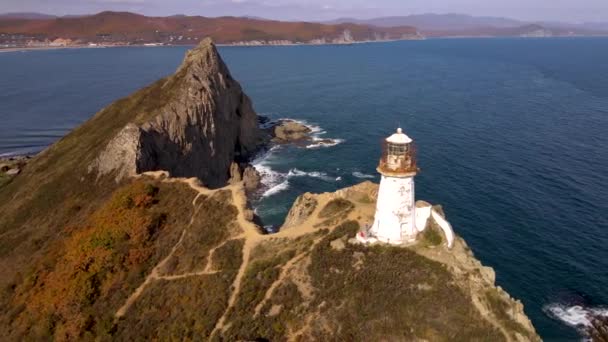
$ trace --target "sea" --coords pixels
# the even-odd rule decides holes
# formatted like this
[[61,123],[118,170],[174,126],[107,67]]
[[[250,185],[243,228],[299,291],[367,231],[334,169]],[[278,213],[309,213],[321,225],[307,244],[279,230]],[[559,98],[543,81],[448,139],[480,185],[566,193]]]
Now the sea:
[[[338,46],[220,47],[223,57],[252,100],[258,113],[272,119],[291,118],[311,126],[316,140],[305,146],[280,146],[258,156],[254,163],[263,175],[264,187],[252,203],[269,231],[278,229],[295,198],[305,192],[329,192],[365,181],[380,181],[375,169],[381,152],[380,141],[400,127],[415,140],[421,172],[416,178],[416,198],[442,205],[450,222],[484,264],[495,268],[498,284],[525,305],[525,310],[544,341],[581,341],[580,328],[588,323],[588,313],[608,314],[608,38],[517,38],[509,39],[438,39]],[[0,53],[0,155],[25,154],[40,151],[86,120],[103,107],[157,79],[172,73],[182,60],[187,47],[72,49]],[[319,144],[322,139],[332,139],[332,144]]]

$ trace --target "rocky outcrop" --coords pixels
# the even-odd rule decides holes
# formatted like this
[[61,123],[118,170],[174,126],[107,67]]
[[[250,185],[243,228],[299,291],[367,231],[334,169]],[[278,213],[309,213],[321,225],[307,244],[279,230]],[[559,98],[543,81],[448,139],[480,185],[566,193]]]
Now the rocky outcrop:
[[273,127],[273,131],[274,141],[279,143],[283,143],[298,142],[306,139],[310,139],[310,134],[312,131],[309,127],[301,123],[291,120],[283,120]]
[[242,176],[244,184],[244,186],[246,190],[251,191],[255,190],[260,186],[261,182],[261,175],[258,170],[254,169],[256,168],[252,166],[247,166],[243,172],[243,176]]
[[250,100],[243,92],[238,82],[234,80],[210,39],[206,39],[196,48],[188,52],[183,62],[174,75],[161,82],[160,98],[149,97],[139,104],[139,108],[149,109],[142,113],[133,113],[133,119],[113,138],[91,166],[89,171],[97,171],[100,175],[114,173],[118,181],[126,176],[144,172],[161,170],[168,171],[173,177],[198,177],[207,187],[220,187],[230,179],[230,168],[233,162],[245,162],[256,150],[262,141],[262,135],[258,127],[258,119]]
[[[447,244],[427,244],[422,237],[416,245],[393,247],[382,245],[387,248],[406,249],[428,260],[442,264],[448,272],[452,282],[459,290],[453,289],[451,296],[464,296],[472,308],[503,336],[506,341],[540,341],[530,320],[525,313],[523,304],[518,300],[514,299],[496,283],[495,271],[490,267],[484,266],[474,255],[472,251],[461,237],[455,236],[451,249]],[[319,229],[326,227],[330,229],[342,220],[351,220],[357,222],[357,226],[364,230],[373,220],[378,190],[378,185],[371,182],[366,182],[331,193],[317,194],[306,193],[297,198],[281,230],[286,234],[293,234],[297,231],[308,230],[312,227]],[[337,219],[325,220],[322,208],[327,207],[337,200],[347,200],[353,205],[353,209]],[[338,251],[344,249],[343,238],[331,240],[330,247]],[[445,214],[440,206],[432,206],[435,214],[445,219]],[[423,283],[422,288],[432,292],[438,289]],[[437,217],[428,220],[428,225],[437,226]],[[380,272],[386,265],[373,265],[375,271]],[[350,245],[361,245],[351,235]],[[431,205],[420,200],[416,205],[426,207]],[[440,227],[429,227],[440,232]],[[447,310],[454,310],[448,306]]]
[[586,329],[586,333],[593,341],[604,342],[608,342],[608,316],[597,315],[593,315],[591,319],[591,326]]
[[317,207],[318,202],[313,194],[309,193],[305,193],[297,198],[296,201],[289,212],[283,225],[282,229],[285,229],[301,224],[308,219]]

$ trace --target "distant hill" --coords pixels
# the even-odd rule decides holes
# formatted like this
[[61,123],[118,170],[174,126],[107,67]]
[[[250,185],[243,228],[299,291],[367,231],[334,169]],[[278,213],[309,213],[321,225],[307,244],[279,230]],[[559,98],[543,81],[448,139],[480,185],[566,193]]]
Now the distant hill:
[[498,17],[477,17],[461,14],[422,14],[419,15],[383,17],[365,20],[361,20],[349,18],[338,19],[331,22],[335,24],[349,22],[360,24],[374,25],[379,27],[408,26],[415,26],[420,30],[439,31],[466,30],[484,27],[509,28],[521,26],[526,23],[517,20]]
[[237,17],[227,17],[211,18],[196,16],[151,17],[125,12],[103,12],[95,15],[78,17],[44,18],[29,19],[8,17],[0,20],[0,34],[19,35],[50,39],[62,38],[83,43],[124,43],[135,44],[154,43],[193,44],[207,36],[212,37],[217,43],[240,43],[255,42],[260,44],[275,43],[346,43],[364,41],[389,40],[415,38],[419,37],[415,27],[406,26],[379,28],[366,25],[345,23],[336,25],[304,22],[289,22]]
[[389,27],[403,25],[414,26],[423,34],[427,36],[443,37],[472,36],[559,36],[582,35],[600,35],[608,33],[608,23],[591,23],[581,24],[557,22],[528,22],[502,17],[479,17],[462,14],[423,14],[419,15],[384,17],[364,20],[351,18],[342,18],[327,22],[332,24],[351,23],[381,27]]

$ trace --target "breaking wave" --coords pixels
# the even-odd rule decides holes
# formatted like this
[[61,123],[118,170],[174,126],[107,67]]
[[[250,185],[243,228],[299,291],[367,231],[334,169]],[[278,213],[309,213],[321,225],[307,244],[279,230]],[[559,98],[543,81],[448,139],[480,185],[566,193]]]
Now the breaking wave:
[[357,178],[364,179],[372,179],[376,178],[376,176],[368,174],[365,174],[361,172],[356,171],[352,173],[353,176]]
[[272,158],[276,152],[280,149],[280,146],[275,146],[258,157],[252,163],[255,169],[259,172],[261,177],[262,191],[261,197],[266,197],[274,195],[289,188],[289,184],[286,175],[272,169],[271,164]]
[[[257,157],[252,163],[261,176],[261,188],[258,194],[259,198],[264,198],[272,196],[289,189],[290,186],[289,179],[295,177],[307,177],[316,178],[328,182],[341,181],[341,177],[333,177],[324,172],[314,171],[307,172],[294,168],[285,173],[279,172],[272,168],[273,160],[276,154],[276,152],[280,150],[281,146],[277,145]],[[339,139],[326,138],[322,137],[327,132],[317,125],[301,120],[296,120],[288,118],[282,118],[276,121],[286,120],[292,120],[308,127],[311,131],[311,142],[305,147],[309,149],[336,146],[345,140]],[[264,127],[269,127],[277,121],[268,122],[259,124]]]
[[289,182],[290,181],[286,180],[282,182],[271,187],[265,191],[262,195],[262,197],[269,197],[288,189],[289,187]]
[[338,178],[328,176],[326,173],[322,172],[312,171],[314,172],[306,172],[299,170],[296,168],[290,170],[287,176],[290,177],[300,177],[307,176],[309,177],[321,179],[329,182],[338,180],[336,179]]
[[344,142],[343,139],[331,138],[323,137],[327,132],[317,125],[303,120],[299,120],[288,118],[282,118],[281,120],[290,120],[298,123],[303,125],[307,127],[312,131],[310,132],[311,138],[311,143],[305,146],[308,149],[312,149],[325,148],[335,146]]
[[252,164],[260,174],[262,186],[260,192],[260,197],[264,198],[272,196],[290,188],[289,179],[295,177],[307,177],[316,178],[328,182],[339,181],[341,177],[336,178],[331,176],[324,172],[315,171],[307,172],[294,168],[285,173],[279,172],[271,168],[271,163],[274,153],[278,150],[278,146],[273,148],[255,160],[254,160]]
[[324,139],[313,137],[312,143],[306,146],[307,149],[314,149],[335,146],[344,142],[344,140],[342,139],[336,139],[326,138]]
[[585,329],[592,327],[592,323],[593,317],[608,317],[608,308],[604,307],[598,307],[592,308],[579,305],[566,305],[557,303],[553,303],[545,306],[543,309],[547,315],[562,322],[567,325],[578,329],[583,335]]

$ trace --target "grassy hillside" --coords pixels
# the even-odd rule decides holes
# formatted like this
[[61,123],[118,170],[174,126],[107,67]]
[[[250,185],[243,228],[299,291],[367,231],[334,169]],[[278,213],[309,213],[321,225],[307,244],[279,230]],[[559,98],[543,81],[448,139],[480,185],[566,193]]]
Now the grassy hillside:
[[[79,221],[102,202],[117,187],[111,175],[97,179],[96,175],[88,172],[88,166],[112,137],[139,113],[149,113],[150,104],[161,100],[163,80],[159,82],[109,106],[28,163],[22,173],[0,189],[0,209],[3,214],[0,218],[0,256],[7,256],[17,248],[27,248],[19,253],[26,253],[36,251],[35,240],[45,241],[56,236],[58,227]],[[141,105],[145,102],[149,107]]]
[[[88,335],[103,336],[111,333],[115,311],[140,284],[145,276],[178,239],[182,228],[187,225],[192,212],[191,202],[195,194],[186,186],[173,186],[150,180],[136,180],[119,188],[95,210],[79,223],[67,222],[59,228],[57,234],[32,263],[20,269],[16,276],[3,288],[1,324],[13,339],[39,339],[54,337],[60,340],[77,338]],[[79,211],[78,207],[72,207],[73,212]]]

